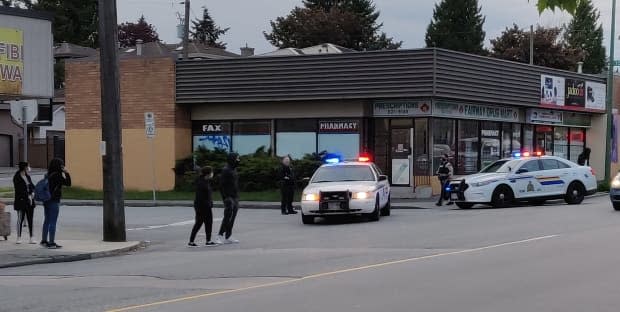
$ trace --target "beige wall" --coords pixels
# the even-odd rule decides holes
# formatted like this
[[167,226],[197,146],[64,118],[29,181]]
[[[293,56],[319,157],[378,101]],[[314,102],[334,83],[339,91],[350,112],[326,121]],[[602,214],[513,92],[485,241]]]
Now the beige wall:
[[[206,103],[192,106],[191,120],[216,120],[249,119],[296,118],[329,118],[364,117],[364,101],[349,101],[299,102],[274,102],[252,103],[240,103],[219,104]],[[264,114],[269,111],[268,115]]]
[[[144,191],[152,189],[152,178],[151,155],[154,156],[157,190],[164,191],[173,189],[175,176],[172,168],[175,162],[178,151],[170,145],[179,130],[171,128],[157,129],[157,135],[153,142],[153,154],[151,154],[151,146],[142,129],[123,129],[123,161],[125,190],[140,190]],[[101,158],[99,152],[99,143],[101,139],[101,132],[97,129],[84,129],[80,130],[66,130],[66,149],[71,152],[67,153],[66,166],[71,173],[74,186],[90,189],[102,189],[102,177]]]
[[605,173],[605,162],[606,138],[606,114],[593,114],[591,121],[592,122],[591,127],[586,130],[586,144],[591,150],[590,161],[590,165],[596,172],[598,180],[603,180]]

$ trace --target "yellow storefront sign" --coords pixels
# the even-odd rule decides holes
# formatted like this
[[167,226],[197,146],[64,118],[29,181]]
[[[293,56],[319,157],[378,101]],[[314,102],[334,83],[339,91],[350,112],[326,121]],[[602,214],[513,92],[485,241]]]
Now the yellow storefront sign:
[[22,89],[24,66],[24,60],[23,33],[21,30],[9,28],[0,28],[0,94],[9,95],[21,95]]

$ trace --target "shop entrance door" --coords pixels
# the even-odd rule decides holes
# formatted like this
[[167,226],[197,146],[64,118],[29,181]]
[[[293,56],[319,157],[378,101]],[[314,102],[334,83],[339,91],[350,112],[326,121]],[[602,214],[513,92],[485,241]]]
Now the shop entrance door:
[[547,155],[553,155],[553,126],[544,126],[540,125],[535,127],[535,151],[539,151],[543,152]]
[[393,185],[400,186],[411,186],[412,166],[412,147],[411,145],[413,133],[413,128],[393,128],[391,131],[391,181]]

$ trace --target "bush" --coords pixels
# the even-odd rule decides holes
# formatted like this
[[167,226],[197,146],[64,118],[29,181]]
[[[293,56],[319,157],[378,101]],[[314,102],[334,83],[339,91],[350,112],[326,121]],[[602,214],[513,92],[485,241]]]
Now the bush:
[[601,181],[599,182],[598,183],[598,192],[609,192],[610,190],[610,183],[607,181]]
[[[271,156],[271,151],[261,146],[254,154],[241,156],[241,162],[238,168],[240,190],[246,192],[272,190],[278,188],[278,172],[280,165],[281,159],[278,157]],[[193,184],[198,174],[196,169],[206,166],[211,166],[214,170],[213,186],[216,191],[219,187],[219,177],[223,168],[226,164],[228,153],[223,150],[210,150],[200,147],[195,152],[193,156],[178,161],[175,170],[177,177],[175,185],[175,190],[182,191],[193,191]],[[321,154],[312,154],[298,160],[294,160],[292,163],[298,186],[302,186],[302,179],[306,177],[311,177],[315,171],[321,164]]]

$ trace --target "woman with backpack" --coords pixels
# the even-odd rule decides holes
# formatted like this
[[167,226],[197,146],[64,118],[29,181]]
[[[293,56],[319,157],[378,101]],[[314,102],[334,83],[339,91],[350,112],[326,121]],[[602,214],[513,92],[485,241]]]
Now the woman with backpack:
[[44,247],[52,249],[57,249],[63,247],[55,243],[56,226],[59,213],[59,207],[62,194],[62,186],[71,186],[71,178],[64,166],[63,160],[56,158],[49,163],[48,172],[45,178],[48,182],[50,196],[49,200],[44,201],[44,220],[42,234],[42,240],[40,244]]
[[17,244],[22,244],[22,232],[24,219],[27,221],[29,232],[29,243],[32,244],[37,244],[36,243],[33,237],[33,219],[34,209],[36,205],[34,201],[34,185],[29,174],[30,168],[27,162],[20,162],[18,165],[18,170],[13,177],[14,193],[14,208],[17,213]]

